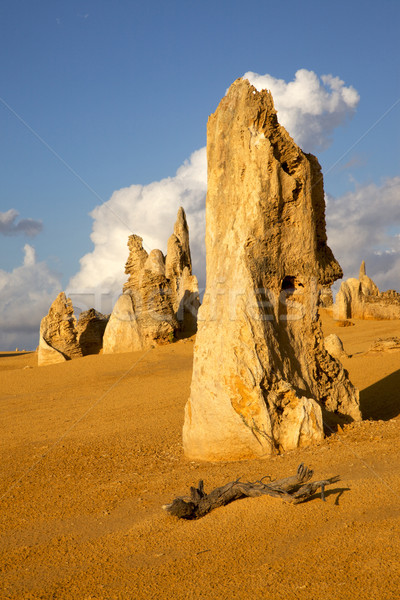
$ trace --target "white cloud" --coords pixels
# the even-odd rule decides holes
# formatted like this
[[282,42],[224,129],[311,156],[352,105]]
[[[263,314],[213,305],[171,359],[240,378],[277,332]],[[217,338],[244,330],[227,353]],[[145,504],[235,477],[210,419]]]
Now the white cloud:
[[373,183],[362,186],[357,186],[355,190],[337,198],[327,195],[327,222],[328,242],[344,271],[344,277],[357,277],[360,264],[362,260],[366,261],[367,273],[382,290],[389,289],[400,290],[400,176],[385,180],[380,187]]
[[95,247],[93,251],[87,254],[80,260],[81,270],[70,280],[67,291],[73,298],[74,304],[79,304],[78,295],[92,291],[97,294],[96,308],[107,313],[110,309],[105,296],[119,294],[127,277],[124,273],[124,266],[128,256],[127,241],[130,234],[134,233],[143,237],[145,247],[148,251],[157,247],[165,253],[168,239],[172,232],[178,209],[182,205],[186,212],[189,228],[194,272],[198,276],[200,285],[204,285],[205,277],[205,252],[204,243],[205,221],[205,200],[207,180],[206,148],[194,152],[177,171],[174,177],[170,177],[145,185],[135,185],[116,191],[107,202],[95,208],[91,214],[94,220],[91,238]]
[[35,249],[27,243],[24,247],[24,257],[23,264],[10,272],[0,270],[0,349],[4,351],[19,348],[33,349],[37,346],[39,339],[39,329],[41,318],[46,314],[52,302],[61,289],[61,284],[56,275],[50,271],[45,262],[36,262]]
[[242,76],[259,90],[266,89],[271,91],[278,114],[279,123],[283,125],[301,148],[308,152],[328,147],[331,142],[331,135],[334,129],[344,123],[348,117],[352,116],[359,102],[359,93],[351,86],[345,86],[343,81],[338,77],[330,75],[322,75],[320,79],[315,72],[300,68],[296,73],[293,81],[287,82],[281,79],[277,79],[268,74],[260,75],[249,71]]
[[22,233],[32,238],[42,231],[42,222],[28,218],[29,219],[23,219],[18,222],[16,220],[20,213],[14,209],[10,209],[5,212],[0,212],[0,234],[7,236],[14,236]]
[[[168,238],[171,234],[179,205],[184,207],[188,220],[194,271],[198,278],[201,289],[205,284],[205,201],[207,181],[206,148],[195,151],[173,176],[144,186],[136,185],[116,191],[107,202],[95,208],[91,214],[94,220],[91,237],[95,249],[82,258],[80,271],[70,280],[67,290],[77,308],[85,309],[93,305],[103,312],[109,312],[126,279],[124,266],[128,253],[126,244],[129,234],[135,233],[143,237],[146,250],[158,248],[165,252]],[[303,69],[297,72],[293,82],[278,80],[269,75],[245,74],[256,87],[266,87],[272,90],[279,118],[299,143],[312,146],[326,146],[334,127],[342,123],[357,105],[359,97],[354,88],[345,86],[339,78],[330,75],[322,76],[322,83],[314,72]]]

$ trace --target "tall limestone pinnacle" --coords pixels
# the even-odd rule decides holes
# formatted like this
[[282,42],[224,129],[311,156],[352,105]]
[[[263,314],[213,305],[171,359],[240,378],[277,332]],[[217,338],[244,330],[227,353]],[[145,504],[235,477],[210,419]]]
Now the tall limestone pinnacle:
[[236,460],[264,456],[313,443],[323,437],[324,427],[338,420],[361,419],[358,396],[340,362],[331,357],[324,348],[322,332],[317,309],[318,285],[331,285],[343,273],[327,244],[323,184],[320,166],[315,157],[302,151],[278,122],[271,94],[265,90],[259,92],[246,80],[238,79],[231,86],[215,112],[209,119],[207,132],[208,186],[206,209],[207,286],[199,317],[190,397],[185,408],[183,442],[186,456],[199,460]]

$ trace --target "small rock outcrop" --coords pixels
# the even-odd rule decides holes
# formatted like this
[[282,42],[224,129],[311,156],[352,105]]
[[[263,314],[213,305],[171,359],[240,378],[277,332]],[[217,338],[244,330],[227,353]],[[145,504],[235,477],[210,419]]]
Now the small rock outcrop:
[[359,278],[350,278],[342,282],[339,292],[337,293],[334,308],[334,315],[336,319],[341,320],[350,318],[375,320],[400,319],[400,294],[393,290],[389,290],[385,292],[380,292],[373,280],[366,275],[366,271],[365,262],[363,261],[360,268],[359,274]]
[[123,292],[115,305],[105,332],[103,342],[103,353],[129,352],[147,349],[155,344],[169,343],[177,332],[188,335],[195,333],[197,322],[197,311],[200,303],[197,280],[192,274],[192,268],[189,244],[189,233],[184,210],[180,207],[173,233],[168,242],[167,257],[158,249],[153,250],[148,254],[144,248],[142,238],[137,235],[131,235],[128,240],[129,255],[124,271],[130,276],[123,288]]
[[53,302],[48,313],[41,321],[38,351],[38,365],[41,366],[60,362],[99,352],[102,346],[102,339],[108,318],[93,309],[84,312],[76,319],[70,298],[66,297],[65,293],[61,292]]
[[331,334],[324,338],[324,346],[327,352],[334,358],[339,359],[348,357],[348,356],[344,349],[342,341],[336,334]]
[[382,352],[391,352],[400,351],[400,338],[396,336],[392,337],[384,338],[379,338],[375,340],[367,352],[375,353]]
[[209,117],[207,134],[208,180],[206,215],[207,284],[203,303],[199,310],[199,324],[195,347],[191,394],[186,406],[183,439],[185,455],[194,460],[236,460],[267,456],[272,453],[309,445],[323,438],[325,422],[335,419],[356,420],[361,418],[357,393],[340,362],[331,357],[325,349],[318,313],[318,285],[328,286],[342,276],[342,271],[327,244],[323,182],[320,165],[314,156],[302,152],[278,121],[271,94],[266,90],[259,92],[245,80],[240,79],[233,83],[214,114]]

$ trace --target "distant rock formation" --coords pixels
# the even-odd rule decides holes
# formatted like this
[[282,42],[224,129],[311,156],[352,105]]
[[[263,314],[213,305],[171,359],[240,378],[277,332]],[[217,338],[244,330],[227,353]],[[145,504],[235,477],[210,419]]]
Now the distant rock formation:
[[323,308],[331,308],[333,305],[333,295],[331,287],[329,285],[327,286],[319,286],[319,297],[318,304]]
[[302,152],[278,121],[271,94],[266,90],[259,92],[245,80],[240,79],[233,83],[214,114],[209,117],[207,134],[208,176],[206,241],[207,263],[207,285],[203,303],[199,310],[199,325],[195,347],[191,394],[186,406],[183,433],[184,450],[188,458],[196,460],[236,460],[260,457],[310,444],[322,439],[325,420],[360,420],[358,395],[341,364],[330,356],[325,349],[318,313],[318,285],[329,286],[343,274],[327,244],[323,182],[319,163],[314,156]]
[[47,315],[42,319],[40,327],[40,335],[38,351],[38,362],[39,366],[61,362],[90,354],[98,353],[102,346],[102,339],[108,318],[93,309],[83,312],[77,321],[71,301],[62,291],[53,302]]
[[115,305],[105,332],[103,342],[103,353],[129,352],[147,349],[155,344],[169,343],[178,331],[188,335],[196,331],[197,311],[200,304],[197,279],[192,274],[188,227],[184,210],[180,207],[173,233],[168,242],[168,249],[166,259],[160,250],[152,250],[149,255],[142,246],[143,239],[136,235],[131,235],[128,240],[129,255],[124,271],[130,276],[123,288],[123,293]]
[[341,286],[337,294],[334,309],[334,317],[339,320],[347,319],[349,318],[378,320],[395,319],[400,319],[400,294],[393,290],[384,292],[380,292],[373,280],[366,275],[366,271],[365,262],[363,261],[360,268],[358,279],[350,278],[342,282]]

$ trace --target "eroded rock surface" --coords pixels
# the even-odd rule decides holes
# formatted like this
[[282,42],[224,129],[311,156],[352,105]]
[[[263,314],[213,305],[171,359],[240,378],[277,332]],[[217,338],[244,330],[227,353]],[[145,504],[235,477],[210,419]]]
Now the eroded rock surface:
[[168,243],[165,267],[166,277],[170,280],[172,304],[175,314],[182,330],[189,334],[195,333],[197,326],[197,313],[200,305],[198,284],[197,279],[192,273],[192,266],[189,239],[189,233],[185,213],[182,206],[178,212],[173,234],[169,238]]
[[103,335],[108,318],[93,309],[83,312],[77,321],[71,301],[62,291],[53,302],[47,315],[42,319],[40,327],[40,335],[38,351],[38,365],[41,366],[60,362],[99,352],[102,346]]
[[77,332],[76,328],[77,322],[71,300],[67,298],[64,292],[61,292],[54,301],[51,306],[47,315],[42,319],[40,327],[40,335],[38,355],[38,364],[41,365],[58,362],[82,356],[82,352],[77,341]]
[[350,278],[342,282],[339,292],[337,294],[334,309],[334,315],[336,319],[345,319],[352,318],[377,320],[394,319],[400,319],[400,294],[393,290],[389,290],[381,293],[373,280],[366,275],[366,269],[364,260],[361,265],[358,279],[354,278]]
[[166,258],[160,250],[152,250],[149,255],[144,248],[142,238],[137,235],[131,235],[128,240],[129,256],[124,271],[130,276],[123,289],[124,292],[115,305],[104,335],[103,352],[108,353],[144,350],[155,344],[169,343],[178,331],[189,335],[195,332],[196,328],[199,299],[197,279],[193,276],[189,244],[189,234],[184,210],[180,207],[173,233],[168,242],[168,249]]
[[208,123],[208,187],[206,209],[207,288],[200,312],[195,348],[191,395],[186,405],[183,439],[186,456],[199,460],[235,460],[264,456],[317,442],[323,437],[324,421],[331,419],[361,419],[358,396],[341,364],[325,351],[317,306],[319,286],[329,286],[343,274],[326,242],[324,192],[320,166],[315,156],[304,154],[278,122],[271,94],[266,90],[259,92],[245,80],[238,79],[232,85]]
[[336,334],[331,334],[324,338],[324,346],[326,350],[333,358],[340,359],[348,356],[344,349],[342,341]]

